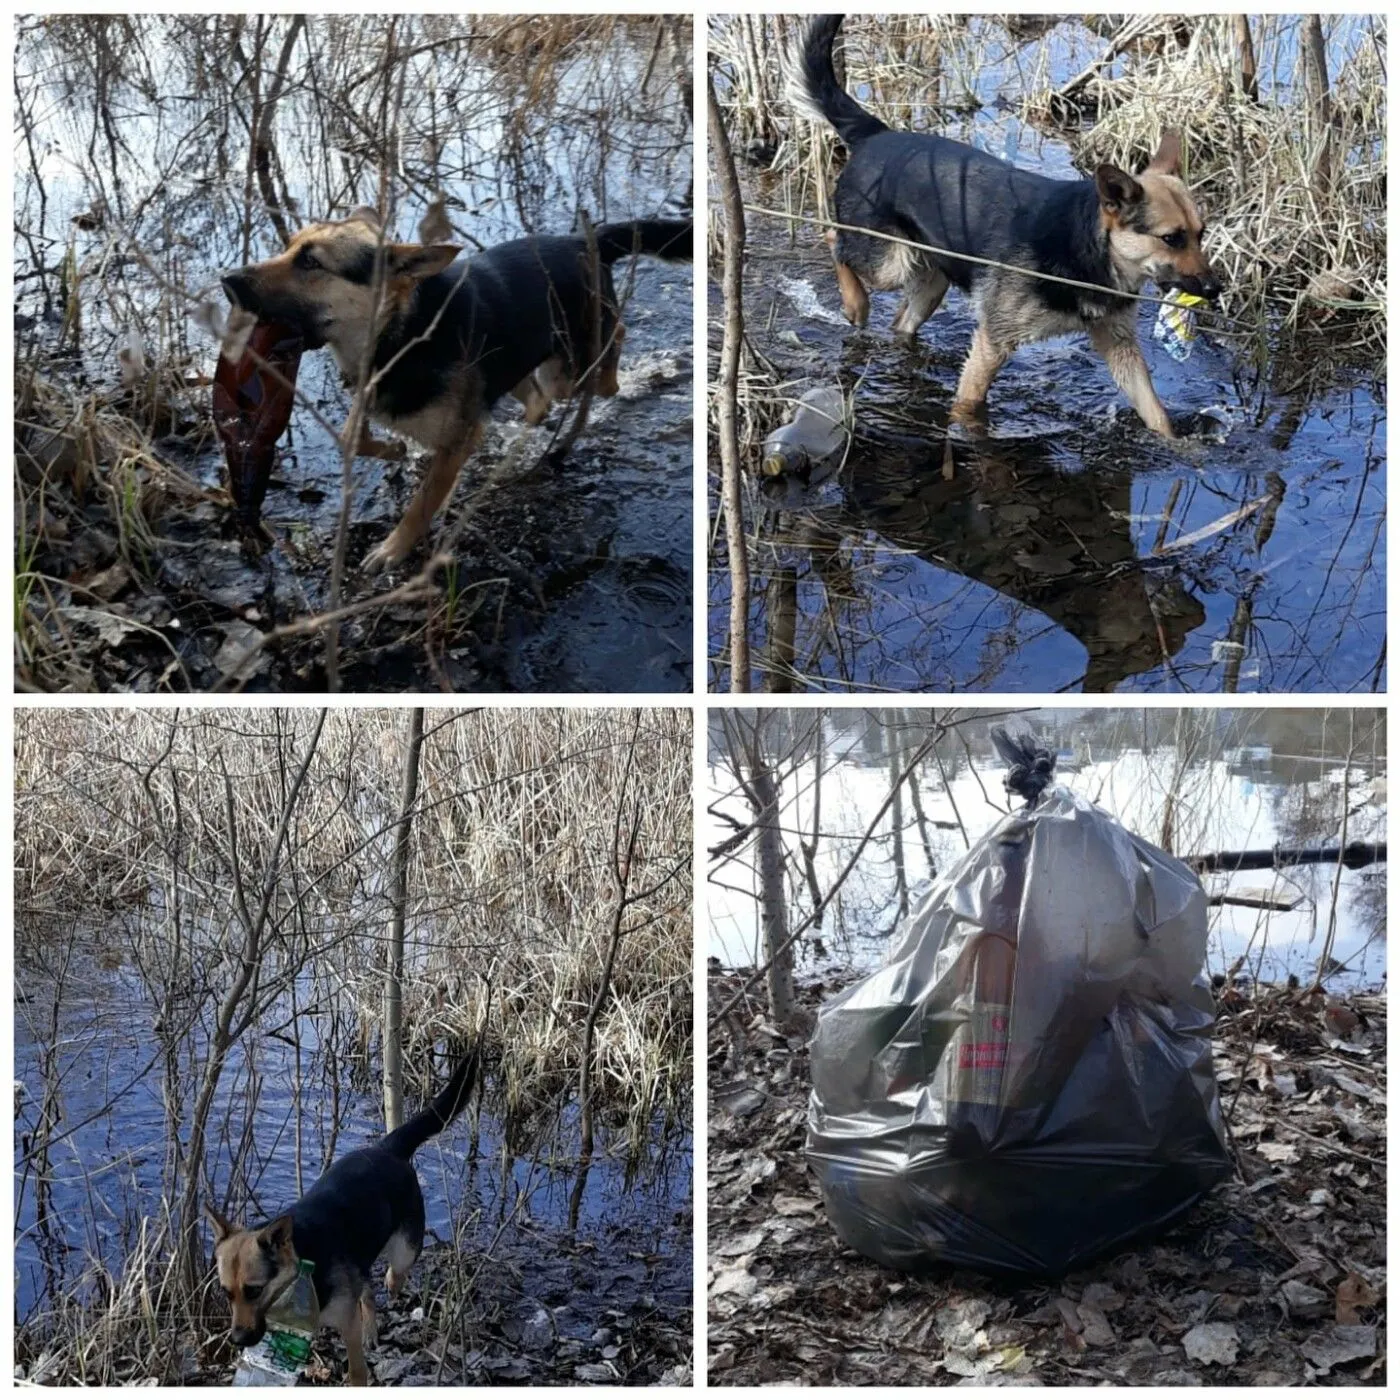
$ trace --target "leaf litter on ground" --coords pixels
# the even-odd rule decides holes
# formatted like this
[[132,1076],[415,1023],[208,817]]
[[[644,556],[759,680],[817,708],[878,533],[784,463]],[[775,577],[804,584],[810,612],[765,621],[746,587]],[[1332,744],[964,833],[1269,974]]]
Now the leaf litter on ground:
[[[851,978],[830,977],[801,985],[794,1029],[776,1031],[755,998],[741,1004],[712,1035],[709,1058],[708,1371],[710,1385],[814,1384],[1039,1385],[1382,1385],[1385,1377],[1385,1004],[1383,996],[1262,987],[1222,991],[1216,1035],[1216,1068],[1237,1171],[1171,1231],[1062,1280],[1016,1284],[937,1266],[921,1277],[888,1270],[846,1248],[833,1233],[804,1155],[808,1086],[807,1038],[818,1006]],[[737,991],[741,974],[710,970],[710,1005],[721,1005]]]

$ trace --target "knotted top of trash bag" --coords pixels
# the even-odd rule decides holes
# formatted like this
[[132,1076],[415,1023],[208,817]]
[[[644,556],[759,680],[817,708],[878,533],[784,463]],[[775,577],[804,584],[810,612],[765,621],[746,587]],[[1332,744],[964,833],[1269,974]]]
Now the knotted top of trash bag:
[[1045,789],[1053,781],[1055,758],[1047,749],[1038,746],[1034,738],[1028,734],[1013,737],[999,725],[990,731],[990,737],[999,754],[1009,767],[1003,782],[1007,790],[1023,798],[1029,807],[1034,807]]

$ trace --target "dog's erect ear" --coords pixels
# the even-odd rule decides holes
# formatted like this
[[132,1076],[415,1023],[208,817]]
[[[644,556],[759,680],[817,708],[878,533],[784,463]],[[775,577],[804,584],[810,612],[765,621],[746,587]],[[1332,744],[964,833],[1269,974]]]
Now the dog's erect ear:
[[1111,164],[1102,164],[1096,169],[1095,178],[1101,207],[1106,211],[1115,214],[1119,214],[1142,201],[1144,192],[1138,181],[1126,172]]
[[382,221],[377,210],[369,206],[357,206],[346,215],[345,222],[359,222],[367,225],[376,231],[382,229]]
[[1158,150],[1145,169],[1145,173],[1155,173],[1174,176],[1179,174],[1182,149],[1181,133],[1175,129],[1166,129],[1163,133]]
[[271,1222],[259,1232],[258,1240],[278,1255],[285,1256],[293,1254],[293,1223],[291,1214],[284,1214]]
[[386,249],[387,265],[392,275],[419,280],[434,275],[448,268],[461,252],[460,247],[443,244],[424,245],[408,244],[389,244]]
[[229,1223],[215,1208],[211,1202],[206,1201],[203,1210],[215,1228],[215,1244],[219,1244],[237,1232],[236,1227]]

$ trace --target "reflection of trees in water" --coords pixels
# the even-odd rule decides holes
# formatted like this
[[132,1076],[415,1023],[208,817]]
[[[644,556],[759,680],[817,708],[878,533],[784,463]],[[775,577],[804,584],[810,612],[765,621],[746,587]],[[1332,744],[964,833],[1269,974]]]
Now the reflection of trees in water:
[[[813,777],[794,768],[811,760],[818,733],[825,739],[819,841],[826,853],[850,849],[874,810],[869,804],[881,790],[873,775],[889,776],[938,721],[957,720],[904,785],[908,798],[884,820],[822,927],[823,946],[853,961],[865,964],[882,946],[913,894],[909,866],[916,852],[937,872],[966,849],[959,823],[945,821],[955,781],[973,774],[993,803],[1003,799],[988,731],[997,722],[1028,729],[1065,758],[1066,767],[1093,765],[1108,786],[1087,795],[1112,807],[1126,802],[1138,815],[1130,819],[1138,833],[1180,855],[1207,854],[1226,840],[1258,845],[1247,831],[1222,839],[1219,812],[1230,786],[1247,778],[1270,813],[1280,843],[1307,847],[1337,840],[1344,809],[1351,812],[1350,839],[1364,840],[1376,834],[1369,778],[1384,772],[1385,720],[1383,711],[1326,708],[1266,710],[1135,707],[1072,707],[991,714],[905,707],[771,710],[767,731],[770,761],[784,774],[785,825],[793,899],[816,901],[818,882],[804,869],[798,843],[812,841]],[[1347,880],[1342,904],[1369,934],[1384,932],[1384,867]],[[1287,880],[1315,902],[1324,931],[1331,908],[1332,866],[1293,869]],[[843,769],[866,773],[856,804],[831,796]],[[1128,755],[1145,763],[1132,765],[1133,790],[1112,787],[1114,767]],[[1330,779],[1351,752],[1351,791]],[[712,721],[712,757],[722,762],[722,749]]]
[[83,277],[84,320],[125,325],[133,305],[161,304],[160,326],[143,326],[148,343],[168,333],[183,338],[184,306],[171,306],[171,296],[194,298],[210,280],[210,270],[264,256],[301,224],[382,200],[410,227],[432,206],[452,222],[451,238],[478,248],[524,232],[565,232],[583,207],[595,219],[652,213],[665,199],[683,199],[689,182],[690,120],[667,49],[689,46],[688,23],[600,18],[404,15],[279,17],[228,15],[47,16],[21,24],[16,49],[17,126],[26,134],[16,179],[17,274],[25,291],[57,296],[63,249],[74,247]]
[[[1180,461],[1156,444],[1126,444],[1102,431],[1023,438],[950,439],[935,412],[882,398],[861,381],[858,434],[839,473],[840,499],[797,478],[765,479],[748,529],[755,582],[750,612],[755,664],[768,691],[873,686],[895,691],[939,689],[1116,690],[1143,677],[1183,690],[1375,688],[1383,667],[1375,567],[1382,555],[1384,510],[1376,479],[1384,454],[1382,412],[1364,398],[1335,448],[1341,459],[1317,463],[1291,434],[1254,445],[1240,426],[1229,444],[1204,448],[1215,471],[1183,470]],[[1249,409],[1262,423],[1272,416],[1266,384]],[[1043,684],[1026,674],[1028,656],[1045,656]],[[1203,598],[1218,594],[1209,638]],[[723,591],[724,560],[715,555],[711,563]],[[1308,590],[1295,587],[1301,568],[1315,581]],[[1374,634],[1376,655],[1358,654]],[[1299,532],[1306,527],[1311,538],[1299,554]],[[1282,518],[1292,530],[1275,539]]]

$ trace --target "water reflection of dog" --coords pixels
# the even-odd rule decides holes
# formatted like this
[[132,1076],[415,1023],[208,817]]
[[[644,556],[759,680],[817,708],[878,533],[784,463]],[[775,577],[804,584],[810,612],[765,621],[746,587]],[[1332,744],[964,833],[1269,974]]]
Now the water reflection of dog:
[[[1032,441],[895,439],[855,441],[843,477],[845,503],[837,530],[872,530],[895,546],[1037,610],[1075,638],[1088,652],[1082,683],[1084,691],[1111,691],[1126,678],[1152,670],[1180,652],[1190,632],[1205,622],[1205,609],[1165,563],[1144,568],[1131,528],[1133,477],[1132,467],[1062,469],[1045,443]],[[794,488],[776,482],[766,493],[773,504],[796,505]]]

